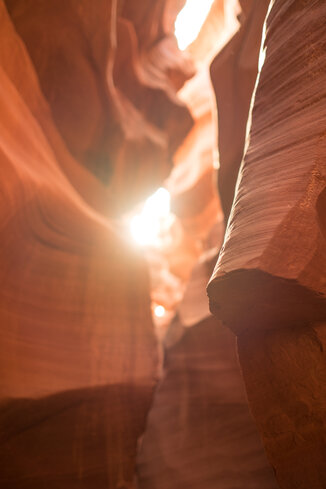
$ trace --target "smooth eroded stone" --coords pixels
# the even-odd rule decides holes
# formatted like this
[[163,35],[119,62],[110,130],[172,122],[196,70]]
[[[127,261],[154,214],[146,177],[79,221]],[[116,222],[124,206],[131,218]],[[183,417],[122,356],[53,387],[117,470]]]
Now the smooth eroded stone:
[[145,415],[148,409],[151,390],[131,385],[113,385],[61,392],[57,394],[36,399],[23,398],[2,400],[0,404],[0,486],[9,489],[32,489],[46,487],[50,489],[106,489],[110,488],[128,489],[132,487],[137,439],[145,428]]
[[235,336],[217,320],[211,316],[185,329],[179,321],[174,322],[168,335],[174,338],[174,343],[167,346],[164,375],[156,391],[155,399],[148,418],[147,428],[142,441],[138,459],[139,489],[178,489],[186,487],[190,489],[244,489],[277,489],[278,485],[266,458],[255,424],[250,414],[237,357]]
[[226,223],[230,213],[234,196],[236,181],[244,151],[246,132],[249,110],[258,70],[259,53],[261,42],[263,25],[270,0],[243,0],[240,2],[242,10],[240,17],[240,28],[224,48],[218,53],[211,64],[210,73],[216,99],[218,122],[218,147],[219,159],[218,188]]
[[67,157],[64,145],[51,119],[51,114],[42,97],[35,72],[26,51],[14,30],[4,5],[0,0],[0,30],[6,35],[0,49],[0,253],[0,486],[7,489],[24,488],[102,487],[116,489],[130,486],[133,482],[137,440],[142,432],[157,373],[157,346],[151,318],[148,272],[143,258],[122,240],[112,223],[89,206],[68,179],[62,168],[67,162],[77,171],[78,164]]
[[326,320],[326,242],[325,238],[326,132],[326,59],[325,42],[326,3],[322,1],[311,2],[287,0],[274,2],[268,18],[264,46],[266,58],[260,74],[252,112],[252,120],[247,149],[240,172],[235,199],[224,242],[216,267],[208,288],[211,311],[237,333],[254,328],[274,328],[310,321]]
[[[146,52],[140,56],[136,28],[131,21],[123,21],[119,16],[121,9],[115,10],[114,2],[102,0],[95,3],[82,0],[52,1],[32,0],[6,0],[6,5],[18,33],[24,41],[37,73],[43,93],[50,106],[54,121],[71,154],[80,163],[108,189],[114,204],[107,207],[110,214],[121,214],[145,198],[162,183],[171,170],[173,154],[192,126],[193,122],[189,111],[177,98],[176,89],[167,82],[170,74],[157,63],[152,70],[158,72],[163,81],[159,84],[148,75],[144,59]],[[184,72],[184,81],[194,73],[184,63],[179,71]],[[122,63],[125,69],[122,81],[118,71]],[[172,68],[178,64],[179,53],[172,60]],[[159,12],[153,6],[151,14],[155,19]],[[173,93],[173,97],[168,94],[167,86]]]
[[326,323],[315,323],[308,327],[299,325],[295,328],[285,328],[257,334],[247,333],[238,337],[238,350],[251,410],[260,431],[268,457],[273,467],[281,489],[322,489],[326,487],[326,468],[325,464],[326,454],[326,360],[325,356],[326,340]]

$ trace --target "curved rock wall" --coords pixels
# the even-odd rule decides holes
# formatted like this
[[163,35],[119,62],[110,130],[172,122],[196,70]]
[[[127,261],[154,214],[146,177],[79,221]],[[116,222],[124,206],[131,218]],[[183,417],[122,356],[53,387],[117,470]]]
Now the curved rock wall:
[[236,193],[224,242],[215,270],[208,287],[211,311],[237,334],[239,355],[251,408],[260,429],[268,456],[273,466],[280,485],[284,489],[325,487],[325,378],[326,264],[325,218],[326,154],[325,136],[326,120],[325,90],[326,74],[325,28],[326,6],[324,1],[284,1],[274,0],[267,19],[264,47],[265,60],[259,76],[252,110],[249,137],[237,184]]

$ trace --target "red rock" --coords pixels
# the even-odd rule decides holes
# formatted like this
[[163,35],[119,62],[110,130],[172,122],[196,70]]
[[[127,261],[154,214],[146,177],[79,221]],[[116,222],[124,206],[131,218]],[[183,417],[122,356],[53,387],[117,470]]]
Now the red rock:
[[[142,432],[157,372],[157,351],[151,317],[147,269],[143,259],[122,241],[109,220],[105,219],[86,203],[76,189],[87,181],[85,173],[68,153],[51,119],[51,114],[38,86],[37,78],[25,49],[15,32],[2,2],[0,2],[1,32],[6,34],[6,43],[0,46],[0,180],[1,184],[0,227],[1,236],[0,253],[0,345],[0,420],[1,426],[0,457],[1,461],[0,486],[5,488],[52,487],[115,487],[119,484],[131,485],[134,475],[134,463],[137,439]],[[107,418],[114,420],[103,433]]]
[[216,97],[218,121],[218,149],[220,166],[218,180],[218,187],[226,223],[232,206],[235,186],[244,150],[246,131],[250,105],[258,70],[258,61],[261,42],[263,24],[270,0],[248,0],[240,2],[243,10],[240,18],[241,24],[239,29],[229,42],[216,56],[211,65],[211,77]]
[[[163,121],[156,125],[134,105],[129,92],[127,97],[115,84],[114,73],[115,59],[125,52],[129,64],[140,62],[134,36],[116,50],[116,26],[120,24],[112,3],[103,1],[95,3],[73,0],[47,3],[45,9],[43,1],[17,0],[7,0],[6,4],[18,32],[23,39],[36,69],[43,92],[50,105],[55,123],[72,155],[109,188],[109,193],[114,203],[111,214],[124,212],[160,185],[171,169],[173,152],[192,126],[192,120],[188,110],[172,100],[165,104],[169,109],[161,114]],[[128,71],[126,76],[130,92],[137,88],[138,81]],[[154,112],[166,102],[166,95],[155,97]],[[176,114],[179,118],[179,126],[172,123]],[[144,86],[143,93],[149,84],[141,82]],[[131,34],[126,30],[124,39]],[[164,87],[155,87],[164,92]]]
[[277,328],[281,326],[326,319],[326,247],[323,232],[324,200],[326,169],[323,159],[326,152],[326,146],[323,129],[326,119],[326,112],[323,100],[326,77],[321,67],[325,60],[323,23],[326,17],[325,5],[321,2],[314,2],[308,6],[302,3],[294,5],[290,2],[275,3],[269,17],[265,42],[266,60],[261,72],[254,102],[248,148],[240,172],[237,191],[223,247],[214,273],[208,288],[212,310],[237,333],[254,328]]
[[139,428],[143,429],[151,391],[130,385],[118,386],[113,385],[68,391],[35,399],[13,399],[2,402],[0,413],[1,434],[0,439],[0,487],[11,489],[33,489],[40,487],[67,489],[84,487],[88,489],[127,488],[131,487],[134,470],[134,462],[137,438],[139,434]]
[[267,454],[282,489],[321,489],[326,487],[325,458],[326,454],[325,433],[326,398],[325,391],[326,250],[325,229],[326,146],[325,141],[326,107],[324,102],[326,81],[325,23],[326,19],[326,2],[285,1],[277,0],[272,3],[268,18],[265,41],[266,59],[260,74],[254,101],[248,145],[240,171],[235,198],[224,242],[214,274],[208,287],[212,311],[237,334],[239,356],[251,410],[259,428]]
[[211,316],[186,329],[176,320],[167,336],[176,335],[173,342],[167,346],[164,376],[158,387],[153,405],[148,418],[147,428],[142,441],[138,462],[139,484],[140,489],[178,489],[185,486],[194,489],[240,489],[245,488],[256,489],[276,489],[278,486],[266,459],[254,422],[249,412],[246,396],[237,359],[235,336]]
[[325,389],[326,373],[325,351],[326,341],[326,323],[308,326],[298,324],[293,327],[271,330],[262,335],[244,334],[238,338],[239,357],[245,382],[251,410],[260,431],[268,458],[275,472],[278,483],[282,489],[324,489],[326,481],[325,456],[326,458],[325,429],[325,417],[326,395]]

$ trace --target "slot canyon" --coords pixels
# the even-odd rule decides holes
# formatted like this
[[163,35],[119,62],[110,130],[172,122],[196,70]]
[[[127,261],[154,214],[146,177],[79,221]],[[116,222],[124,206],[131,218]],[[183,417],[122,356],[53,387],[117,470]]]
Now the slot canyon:
[[0,0],[0,489],[326,489],[326,0]]

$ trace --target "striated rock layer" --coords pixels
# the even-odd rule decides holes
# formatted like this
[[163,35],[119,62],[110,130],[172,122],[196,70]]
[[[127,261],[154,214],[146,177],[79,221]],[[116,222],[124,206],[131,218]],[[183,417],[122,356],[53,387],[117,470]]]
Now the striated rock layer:
[[325,424],[326,414],[326,360],[325,356],[326,340],[326,323],[313,323],[309,327],[299,324],[292,328],[270,330],[263,335],[244,334],[238,338],[238,350],[250,406],[261,434],[268,457],[274,469],[277,480],[282,489],[323,489],[326,485],[325,459],[326,455],[326,428]]
[[0,5],[0,29],[5,41],[0,43],[0,283],[0,486],[7,489],[48,488],[129,488],[134,478],[134,463],[137,441],[144,428],[145,417],[150,403],[157,370],[157,352],[151,317],[147,270],[142,258],[128,247],[117,234],[110,222],[93,209],[101,207],[102,194],[96,195],[97,184],[89,172],[71,157],[53,122],[50,109],[43,97],[35,71],[24,46],[17,35],[1,0]]
[[[145,51],[137,20],[137,10],[128,11],[128,2],[123,6],[130,17],[125,17],[118,0],[90,2],[83,0],[50,0],[45,3],[41,0],[6,0],[6,4],[15,26],[26,45],[37,72],[42,90],[50,106],[54,121],[72,155],[101,181],[102,193],[108,194],[111,201],[107,211],[112,215],[119,214],[147,196],[160,185],[171,169],[173,153],[192,126],[192,119],[188,110],[176,97],[176,89],[169,77],[173,70],[179,74],[181,84],[194,73],[188,62],[181,63],[175,47],[165,48],[156,43],[164,41],[164,32],[154,30],[146,33],[147,43]],[[163,8],[164,2],[156,1],[149,10],[148,16],[160,26],[158,3]],[[155,47],[156,53],[151,58],[150,53]],[[165,60],[164,64],[158,64],[158,59]]]
[[208,288],[212,309],[238,334],[247,328],[278,327],[283,324],[326,319],[326,251],[324,230],[326,170],[325,160],[326,148],[325,130],[326,126],[326,111],[324,102],[326,74],[324,67],[326,56],[324,48],[325,38],[324,25],[326,10],[325,2],[274,2],[268,20],[266,37],[264,46],[266,57],[260,76],[254,103],[248,146],[240,172],[237,191],[223,247],[214,273]]
[[218,121],[218,143],[219,163],[218,187],[226,223],[229,216],[233,200],[236,181],[243,155],[250,104],[258,70],[259,52],[261,41],[263,24],[270,0],[241,0],[242,11],[240,18],[241,24],[238,31],[229,42],[217,55],[211,64],[210,71],[212,83],[216,98]]
[[267,454],[282,489],[321,489],[326,487],[325,459],[326,453],[325,329],[326,313],[326,242],[325,238],[326,146],[326,106],[324,102],[326,93],[326,36],[325,32],[326,4],[320,0],[309,1],[274,0],[267,19],[264,47],[266,58],[259,77],[251,117],[251,124],[247,148],[239,174],[235,198],[223,246],[213,275],[208,287],[211,311],[237,334],[239,356],[251,409],[260,430]]
[[178,489],[183,486],[193,489],[244,489],[275,489],[279,487],[269,466],[254,422],[249,411],[248,404],[237,359],[235,336],[211,316],[196,324],[182,330],[182,324],[176,323],[171,326],[181,338],[166,349],[165,372],[156,392],[154,403],[150,412],[138,459],[139,489]]
[[138,459],[139,489],[178,489],[183,486],[193,489],[244,489],[275,489],[279,487],[267,460],[254,422],[250,413],[237,356],[235,335],[209,314],[204,288],[207,278],[212,271],[213,261],[211,256],[200,261],[195,268],[178,311],[178,316],[173,320],[165,338],[165,358],[163,376],[156,390],[153,405],[149,413],[146,430],[141,444]]

